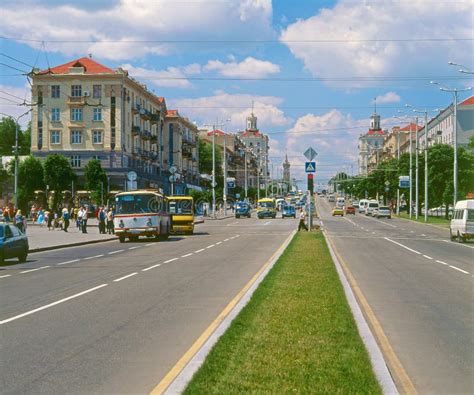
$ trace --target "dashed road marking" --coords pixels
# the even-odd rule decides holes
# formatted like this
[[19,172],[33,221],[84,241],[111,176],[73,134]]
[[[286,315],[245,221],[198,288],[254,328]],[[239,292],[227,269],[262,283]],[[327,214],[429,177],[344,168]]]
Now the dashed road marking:
[[147,271],[160,266],[162,264],[158,264],[142,269],[143,272]]
[[5,278],[11,276],[11,274],[6,274],[8,275],[4,275],[0,276],[0,278]]
[[76,262],[80,261],[80,259],[75,259],[73,260],[67,261],[65,262],[57,263],[57,265],[63,265]]
[[180,257],[184,258],[192,255],[193,255],[193,253],[189,253],[187,254],[186,254]]
[[400,246],[403,248],[404,248],[419,255],[421,255],[422,254],[418,251],[412,249],[402,244],[390,239],[386,237],[384,237],[384,239]]
[[107,284],[102,284],[100,285],[81,292],[62,299],[46,305],[40,307],[18,315],[4,320],[0,321],[0,325],[2,325],[12,321],[16,320],[43,310],[54,306],[59,304],[70,300],[86,294],[92,292],[101,288],[107,286]]
[[138,272],[134,272],[134,273],[129,274],[120,278],[113,280],[115,282],[119,282],[123,280],[138,274]]
[[206,247],[208,249],[216,246],[215,245],[215,244],[212,244]]
[[429,256],[423,254],[423,257],[427,258],[425,259],[433,260],[433,258]]
[[426,237],[426,234],[420,234],[420,236]]
[[144,246],[152,246],[156,244],[154,243],[149,243]]
[[40,270],[51,267],[49,266],[42,266],[42,267],[31,269],[20,272],[20,274],[23,274],[36,271]]
[[218,245],[222,244],[222,241],[218,242],[215,244]]
[[111,255],[115,254],[126,251],[123,249],[118,250],[112,251],[107,254]]
[[224,239],[224,242],[226,242],[230,240],[227,238],[228,239]]
[[203,247],[202,249],[196,250],[195,253],[199,253],[205,250]]
[[139,246],[132,246],[134,247],[130,247],[127,249],[131,250],[136,249],[141,247]]
[[455,266],[449,265],[449,267],[465,274],[469,274],[470,273],[466,271]]
[[445,262],[440,260],[436,260],[437,263],[440,263],[444,265],[449,265]]
[[88,257],[82,259],[87,260],[103,257],[104,255],[104,254],[99,254],[99,255]]
[[165,263],[169,263],[173,261],[180,259],[178,258],[173,258],[171,259],[170,259],[166,261],[163,262]]

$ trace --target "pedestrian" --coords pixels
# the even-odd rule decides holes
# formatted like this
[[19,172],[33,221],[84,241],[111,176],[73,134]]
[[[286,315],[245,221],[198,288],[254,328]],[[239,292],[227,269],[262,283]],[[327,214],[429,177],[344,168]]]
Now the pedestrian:
[[113,209],[109,207],[109,211],[107,213],[107,230],[108,234],[114,234],[114,228],[113,217],[114,219]]
[[40,208],[40,210],[38,212],[37,224],[41,226],[41,228],[44,224],[44,218],[45,220],[44,214],[44,210]]
[[82,206],[78,209],[76,217],[76,226],[79,232],[80,231],[82,230],[82,219],[84,211]]
[[70,223],[70,216],[69,212],[67,208],[65,208],[62,210],[62,214],[63,226],[63,230],[66,232],[68,232],[68,228]]
[[81,223],[82,233],[87,233],[87,226],[88,214],[88,210],[87,206],[86,206],[83,211],[82,219]]
[[10,218],[9,211],[8,207],[5,207],[3,211],[4,222],[10,222]]
[[17,210],[16,214],[14,218],[14,223],[18,229],[22,232],[24,231],[24,227],[23,216],[21,210]]
[[307,231],[308,229],[305,223],[306,214],[304,210],[302,210],[300,214],[300,219],[298,227],[298,231],[301,231],[302,228]]
[[97,216],[99,221],[99,233],[104,234],[106,233],[106,218],[107,214],[104,207],[100,207],[99,211]]
[[53,217],[51,210],[47,209],[45,212],[45,222],[47,223],[48,231],[52,230],[51,229]]

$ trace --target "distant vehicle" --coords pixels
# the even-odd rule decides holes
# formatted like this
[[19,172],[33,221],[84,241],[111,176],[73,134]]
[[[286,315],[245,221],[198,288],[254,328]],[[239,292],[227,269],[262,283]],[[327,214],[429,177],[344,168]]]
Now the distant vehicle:
[[126,237],[131,241],[137,241],[140,236],[153,237],[165,240],[168,238],[171,231],[171,217],[169,213],[169,205],[168,200],[163,194],[159,193],[155,190],[136,190],[138,191],[120,192],[115,197],[115,205],[116,209],[114,219],[114,227],[115,233],[118,237],[120,242],[124,242]]
[[257,216],[259,219],[266,218],[275,218],[276,216],[276,207],[275,200],[270,198],[264,198],[257,201]]
[[339,216],[344,216],[344,209],[341,207],[334,207],[332,211],[332,216],[341,215]]
[[356,213],[355,207],[351,205],[348,206],[347,205],[345,209],[346,215],[349,214],[355,215]]
[[242,216],[250,218],[251,216],[251,209],[250,205],[246,202],[241,201],[236,203],[235,212],[235,216],[236,218],[240,218]]
[[356,208],[360,207],[359,206],[359,201],[357,200],[353,200],[352,202],[352,206],[354,206]]
[[374,200],[369,200],[367,204],[365,210],[365,215],[367,216],[372,215],[373,210],[379,207],[379,205],[378,201]]
[[297,218],[296,217],[296,212],[295,207],[290,205],[287,205],[283,207],[282,214],[282,218],[289,217]]
[[380,206],[374,209],[373,208],[372,216],[378,218],[384,217],[390,219],[391,217],[391,211],[389,207],[387,206]]
[[171,216],[171,233],[176,234],[178,233],[193,234],[194,230],[194,202],[192,196],[168,196],[169,206],[169,212]]
[[26,262],[29,248],[27,236],[18,229],[15,225],[11,224],[1,223],[0,226],[0,262],[4,262],[6,259],[13,258],[18,258],[19,262]]
[[335,202],[335,196],[331,194],[330,196],[329,194],[328,201],[329,202]]
[[474,199],[470,199],[468,200],[463,200],[457,202],[454,208],[453,216],[450,223],[450,236],[451,240],[455,240],[455,239],[459,242],[464,242],[469,239],[474,238]]
[[342,207],[343,208],[345,204],[345,198],[341,197],[338,197],[336,202],[336,206],[338,207]]
[[285,199],[281,198],[277,198],[275,202],[276,202],[276,206],[277,210],[281,211],[282,207],[286,204]]
[[366,205],[368,204],[368,200],[366,199],[362,199],[359,201],[359,205],[358,209],[359,213],[365,213]]

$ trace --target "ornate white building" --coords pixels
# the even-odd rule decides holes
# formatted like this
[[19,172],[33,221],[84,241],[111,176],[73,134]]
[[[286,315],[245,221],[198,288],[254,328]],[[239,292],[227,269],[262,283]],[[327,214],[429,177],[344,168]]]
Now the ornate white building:
[[382,149],[383,145],[384,138],[387,133],[381,129],[380,124],[380,116],[374,111],[370,118],[370,127],[367,133],[360,135],[358,148],[359,150],[358,161],[358,165],[359,169],[358,171],[359,175],[368,175],[368,159],[372,152],[376,152]]

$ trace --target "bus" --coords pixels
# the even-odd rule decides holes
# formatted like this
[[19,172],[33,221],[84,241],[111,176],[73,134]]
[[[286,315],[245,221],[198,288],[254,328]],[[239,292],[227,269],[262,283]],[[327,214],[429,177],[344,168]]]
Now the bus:
[[140,236],[153,237],[157,240],[164,240],[168,239],[171,229],[171,221],[168,204],[168,199],[162,194],[155,190],[135,190],[137,191],[122,192],[115,195],[115,203],[114,226],[115,233],[118,237],[120,242],[124,242],[126,237],[131,241],[137,241]]
[[189,196],[168,196],[169,204],[169,212],[171,216],[171,232],[174,234],[178,233],[193,234],[194,228],[194,206],[193,197]]
[[276,207],[275,200],[271,198],[262,198],[264,199],[259,199],[257,202],[257,217],[260,219],[267,217],[276,218]]

